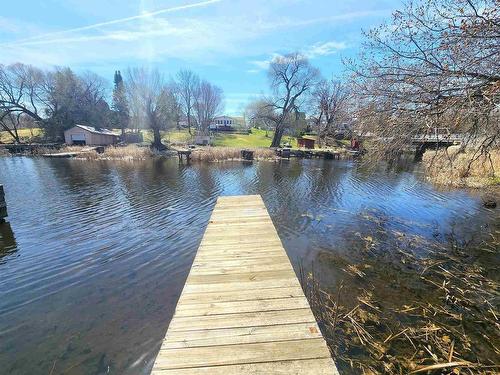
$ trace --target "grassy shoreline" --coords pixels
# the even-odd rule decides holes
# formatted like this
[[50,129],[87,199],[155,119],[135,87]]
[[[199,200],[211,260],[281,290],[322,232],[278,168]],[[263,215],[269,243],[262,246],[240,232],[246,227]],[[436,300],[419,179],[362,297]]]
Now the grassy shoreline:
[[[426,152],[423,157],[422,164],[427,179],[432,183],[439,186],[448,186],[462,188],[487,188],[500,186],[500,149],[493,150],[488,157],[484,156],[476,157],[472,150],[462,150],[457,146],[453,146],[446,149]],[[273,160],[277,158],[269,148],[274,132],[253,128],[248,134],[224,133],[218,133],[214,135],[212,147],[195,148],[190,158],[194,161],[218,161],[241,160],[240,153],[241,149],[249,149],[254,150],[256,160]],[[153,152],[147,147],[139,147],[135,145],[130,145],[123,147],[107,147],[104,154],[89,152],[78,156],[79,158],[100,160],[104,159],[123,160],[137,160],[155,156],[166,155]],[[162,137],[163,142],[171,147],[183,147],[193,142],[193,138],[186,129],[181,130],[171,130],[163,132]],[[19,134],[25,141],[29,142],[32,136],[35,141],[43,135],[41,129],[35,128],[33,129],[20,129]],[[285,136],[283,142],[289,143],[293,148],[297,148],[297,141],[295,137]],[[145,144],[152,140],[152,133],[147,130],[142,130]],[[4,131],[0,133],[0,142],[7,142],[11,136]],[[74,150],[73,146],[66,146],[57,152],[69,152]],[[339,146],[338,152],[343,149]],[[470,163],[474,158],[475,162]],[[44,153],[42,149],[39,153]]]

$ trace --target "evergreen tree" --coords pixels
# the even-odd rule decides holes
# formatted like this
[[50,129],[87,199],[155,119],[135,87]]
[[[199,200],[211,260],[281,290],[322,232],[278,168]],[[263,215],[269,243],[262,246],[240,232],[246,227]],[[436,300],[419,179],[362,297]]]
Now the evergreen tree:
[[129,122],[129,108],[124,84],[122,76],[120,71],[115,71],[114,78],[113,100],[112,104],[112,108],[114,115],[114,126],[121,129],[122,133],[122,137],[125,133],[125,129],[128,128]]

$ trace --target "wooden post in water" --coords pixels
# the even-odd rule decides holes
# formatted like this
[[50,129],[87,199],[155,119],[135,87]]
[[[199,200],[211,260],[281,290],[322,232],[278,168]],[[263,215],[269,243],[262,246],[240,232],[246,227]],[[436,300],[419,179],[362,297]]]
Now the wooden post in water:
[[8,216],[7,211],[7,206],[6,204],[4,190],[3,185],[0,185],[0,222],[3,222],[5,217],[7,217]]
[[243,149],[245,150],[241,150],[240,153],[243,160],[253,160],[254,158],[254,152],[253,150]]
[[191,150],[178,150],[178,156],[180,163],[183,159],[183,157],[185,157],[187,162],[189,162],[191,154]]

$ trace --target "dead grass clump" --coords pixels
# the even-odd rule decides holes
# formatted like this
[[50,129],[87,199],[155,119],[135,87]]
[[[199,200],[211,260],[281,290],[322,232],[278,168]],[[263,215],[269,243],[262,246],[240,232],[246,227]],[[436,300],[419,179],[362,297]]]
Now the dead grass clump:
[[91,149],[91,148],[87,146],[81,146],[71,145],[67,145],[69,146],[65,146],[58,150],[57,153],[58,153],[79,152],[92,150]]
[[207,147],[194,150],[191,155],[191,160],[196,161],[203,161],[214,162],[239,159],[240,157],[240,150],[235,148],[225,147]]
[[45,153],[70,153],[74,152],[79,154],[75,156],[79,159],[92,160],[143,160],[153,156],[153,154],[149,147],[140,147],[136,145],[129,145],[125,146],[109,146],[104,148],[104,153],[97,153],[92,146],[66,146],[56,151],[52,150]]
[[270,159],[274,159],[276,158],[276,154],[275,150],[268,148],[258,148],[254,150],[254,158],[260,160],[258,159],[266,160]]
[[[241,160],[241,148],[223,147],[205,147],[203,148],[195,149],[191,154],[191,160],[194,161],[216,162],[236,160]],[[275,153],[273,150],[265,148],[256,148],[258,149],[253,149],[254,153],[254,159],[259,160],[266,160],[275,158]]]
[[426,151],[422,159],[429,180],[435,183],[443,185],[477,187],[500,184],[500,149],[495,149],[487,154],[483,154],[473,150],[459,151],[456,147],[447,149],[449,150]]
[[131,160],[142,160],[150,157],[153,155],[151,149],[148,147],[140,147],[136,145],[129,145],[121,147],[115,147],[113,146],[105,148],[104,154],[97,154],[102,158],[106,159]]

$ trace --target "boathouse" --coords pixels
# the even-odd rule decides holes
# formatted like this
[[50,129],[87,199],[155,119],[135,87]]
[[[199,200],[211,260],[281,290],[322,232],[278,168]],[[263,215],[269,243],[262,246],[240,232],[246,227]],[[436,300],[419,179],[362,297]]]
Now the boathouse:
[[314,149],[315,147],[315,140],[310,138],[302,137],[297,139],[297,144],[299,148]]
[[115,133],[110,130],[102,128],[98,128],[90,126],[84,125],[76,125],[69,129],[64,132],[65,143],[71,145],[91,145],[102,146],[116,144],[119,138],[118,134]]

